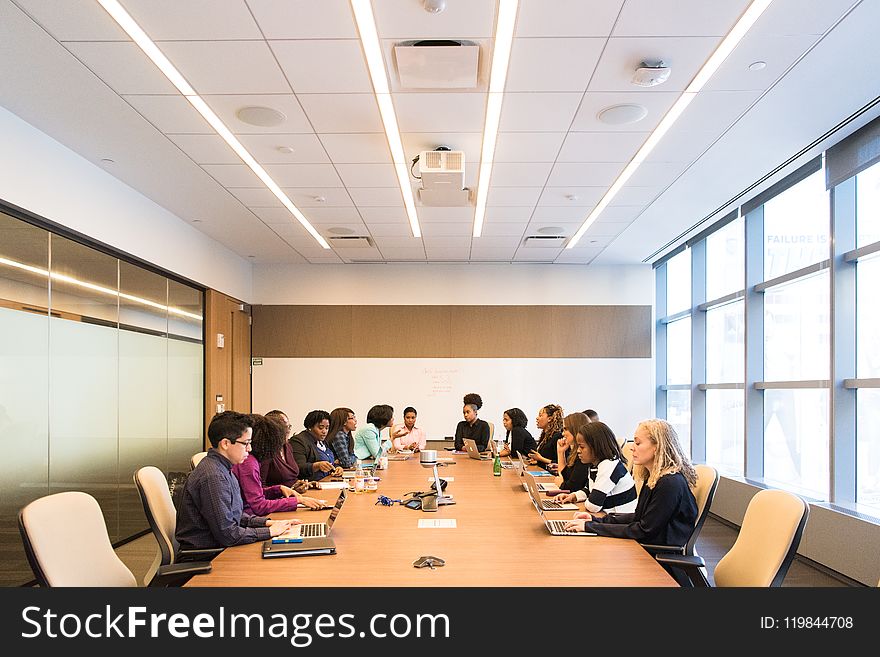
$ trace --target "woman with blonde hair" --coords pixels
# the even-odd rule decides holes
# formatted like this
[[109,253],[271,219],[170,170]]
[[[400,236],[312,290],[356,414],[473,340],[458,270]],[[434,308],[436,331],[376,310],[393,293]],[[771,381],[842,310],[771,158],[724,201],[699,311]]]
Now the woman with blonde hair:
[[674,427],[664,420],[652,419],[640,422],[635,432],[632,456],[634,477],[643,481],[634,513],[616,513],[598,517],[588,512],[576,514],[576,518],[566,523],[566,528],[585,530],[603,536],[636,539],[639,543],[684,546],[692,533],[697,514],[696,502],[691,489],[696,484],[696,472],[680,446]]
[[556,404],[548,404],[540,409],[536,421],[536,426],[541,429],[541,433],[536,450],[531,451],[529,455],[537,464],[554,473],[558,472],[557,453],[557,442],[563,438],[564,420],[562,407]]

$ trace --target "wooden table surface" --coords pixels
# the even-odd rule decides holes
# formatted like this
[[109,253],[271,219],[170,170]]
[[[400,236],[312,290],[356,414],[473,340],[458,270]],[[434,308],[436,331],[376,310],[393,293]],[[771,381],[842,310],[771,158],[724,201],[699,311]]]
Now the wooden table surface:
[[[390,507],[375,504],[379,493],[398,500],[408,491],[429,489],[432,470],[421,467],[417,455],[407,461],[391,461],[387,470],[376,471],[381,478],[378,493],[349,494],[331,533],[337,548],[336,555],[261,559],[261,543],[229,548],[213,560],[213,572],[191,578],[186,587],[268,586],[421,586],[676,586],[675,582],[635,541],[600,537],[556,537],[549,534],[523,487],[518,470],[504,469],[500,478],[492,475],[492,461],[479,461],[455,454],[455,464],[439,468],[440,477],[454,477],[447,489],[457,504],[441,507],[435,514],[409,509],[396,504]],[[271,515],[275,518],[298,517],[307,522],[326,521],[329,511],[302,511]],[[446,559],[445,567],[415,569],[411,562],[426,554]],[[418,528],[419,519],[456,519],[457,528]],[[547,512],[550,518],[568,519],[572,512]],[[340,491],[328,489],[323,496],[332,504]]]

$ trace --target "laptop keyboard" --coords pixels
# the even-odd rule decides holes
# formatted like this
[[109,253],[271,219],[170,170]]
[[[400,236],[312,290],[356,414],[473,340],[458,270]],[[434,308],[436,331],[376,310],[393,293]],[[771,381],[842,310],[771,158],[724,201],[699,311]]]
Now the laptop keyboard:
[[546,520],[553,532],[562,533],[579,533],[575,530],[566,530],[565,527],[566,521],[554,520]]
[[313,537],[320,537],[324,536],[324,523],[307,523],[299,526],[300,530],[300,536],[304,538]]
[[542,507],[545,509],[562,509],[563,505],[554,501],[550,500],[542,500]]

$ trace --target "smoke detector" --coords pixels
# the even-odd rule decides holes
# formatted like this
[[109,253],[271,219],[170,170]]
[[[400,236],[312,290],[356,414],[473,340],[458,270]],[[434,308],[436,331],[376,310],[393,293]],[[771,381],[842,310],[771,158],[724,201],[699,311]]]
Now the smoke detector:
[[667,80],[671,73],[671,68],[665,65],[661,60],[657,62],[642,62],[640,66],[636,69],[632,79],[632,83],[638,86],[647,87],[653,87],[661,84]]

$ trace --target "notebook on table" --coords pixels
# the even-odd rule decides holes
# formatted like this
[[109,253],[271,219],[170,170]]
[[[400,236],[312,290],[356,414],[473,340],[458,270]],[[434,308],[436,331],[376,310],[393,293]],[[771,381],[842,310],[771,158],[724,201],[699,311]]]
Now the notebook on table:
[[276,539],[299,538],[307,538],[324,537],[329,536],[333,525],[346,499],[346,490],[342,489],[326,523],[305,523],[292,526],[288,531],[276,537]]
[[262,550],[262,558],[308,556],[330,554],[336,554],[336,549],[335,544],[331,537],[318,537],[316,538],[306,538],[300,543],[274,543],[270,540],[263,543]]
[[578,505],[571,503],[562,503],[547,499],[541,499],[537,484],[531,473],[527,473],[525,478],[528,492],[536,506],[545,511],[555,511],[578,510]]

